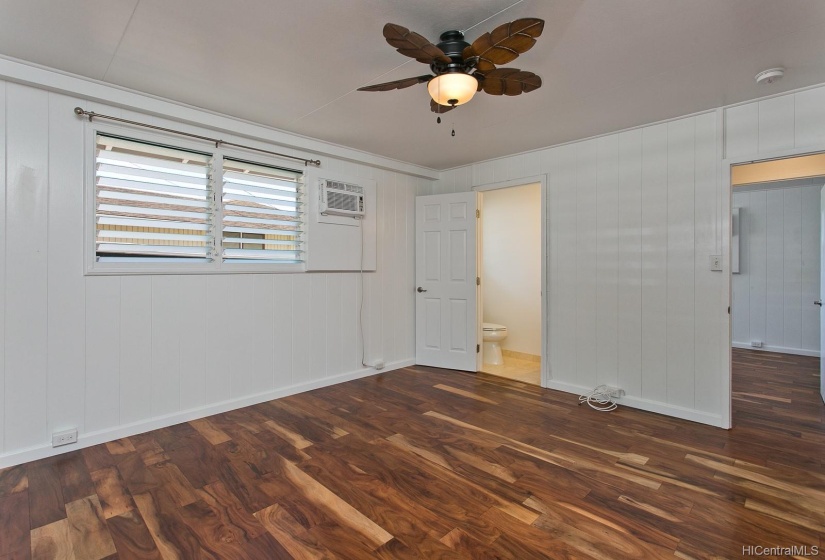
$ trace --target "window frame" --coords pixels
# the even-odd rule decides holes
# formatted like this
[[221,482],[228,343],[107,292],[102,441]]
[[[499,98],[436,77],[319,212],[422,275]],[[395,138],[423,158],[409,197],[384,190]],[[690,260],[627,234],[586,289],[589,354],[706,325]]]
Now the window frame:
[[[223,263],[222,233],[223,221],[223,158],[238,159],[262,165],[296,171],[296,163],[287,159],[226,147],[215,147],[206,142],[201,142],[166,133],[142,130],[136,127],[92,121],[86,123],[84,146],[84,238],[85,276],[110,275],[182,275],[197,274],[292,273],[306,272],[307,233],[308,221],[307,190],[307,170],[303,170],[303,179],[298,201],[303,209],[300,238],[303,252],[303,263]],[[212,262],[194,262],[190,263],[172,262],[98,262],[96,256],[96,155],[98,134],[119,136],[134,141],[166,145],[170,147],[212,154],[212,190],[214,197],[212,218],[215,256]]]

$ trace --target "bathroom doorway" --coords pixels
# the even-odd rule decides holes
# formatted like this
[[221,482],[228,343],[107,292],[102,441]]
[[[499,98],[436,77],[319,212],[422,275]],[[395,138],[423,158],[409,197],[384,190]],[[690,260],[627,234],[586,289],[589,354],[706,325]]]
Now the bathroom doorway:
[[479,295],[482,341],[480,371],[486,373],[530,384],[541,385],[543,342],[542,268],[543,258],[542,229],[542,181],[480,189],[479,266],[481,285]]

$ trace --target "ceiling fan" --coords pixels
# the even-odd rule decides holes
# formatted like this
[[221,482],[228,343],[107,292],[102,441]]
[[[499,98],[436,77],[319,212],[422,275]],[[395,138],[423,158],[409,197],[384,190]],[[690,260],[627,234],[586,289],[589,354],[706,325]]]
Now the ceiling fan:
[[544,21],[536,18],[522,18],[499,26],[477,38],[472,44],[466,42],[462,31],[452,30],[441,33],[439,45],[434,45],[421,35],[399,25],[388,23],[383,27],[383,34],[389,44],[396,48],[398,52],[430,66],[431,74],[424,75],[363,87],[358,91],[387,91],[406,88],[425,82],[431,97],[431,112],[442,113],[468,102],[478,90],[493,95],[518,95],[538,89],[542,84],[541,78],[532,72],[515,69],[504,69],[496,67],[510,62],[533,47],[544,26]]

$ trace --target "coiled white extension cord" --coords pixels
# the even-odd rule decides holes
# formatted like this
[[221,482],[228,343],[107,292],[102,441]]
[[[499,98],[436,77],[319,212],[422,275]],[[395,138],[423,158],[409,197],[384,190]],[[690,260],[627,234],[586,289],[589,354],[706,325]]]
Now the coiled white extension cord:
[[613,388],[603,384],[598,386],[590,392],[579,397],[579,405],[586,403],[593,409],[606,412],[615,410],[618,406],[614,399],[622,397],[623,391],[620,389]]

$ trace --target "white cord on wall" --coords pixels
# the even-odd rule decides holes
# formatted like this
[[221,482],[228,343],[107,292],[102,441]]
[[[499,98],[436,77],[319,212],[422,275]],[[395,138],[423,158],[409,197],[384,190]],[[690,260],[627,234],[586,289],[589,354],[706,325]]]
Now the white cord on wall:
[[358,225],[360,232],[359,274],[360,282],[359,318],[359,331],[361,339],[361,362],[363,367],[370,367],[365,361],[365,344],[363,325],[363,311],[364,289],[364,268],[363,264],[364,246],[364,222],[362,218]]
[[618,406],[614,399],[620,398],[624,392],[623,390],[611,387],[603,384],[596,387],[590,392],[579,397],[579,405],[586,403],[592,408],[599,411],[610,411],[615,410]]

